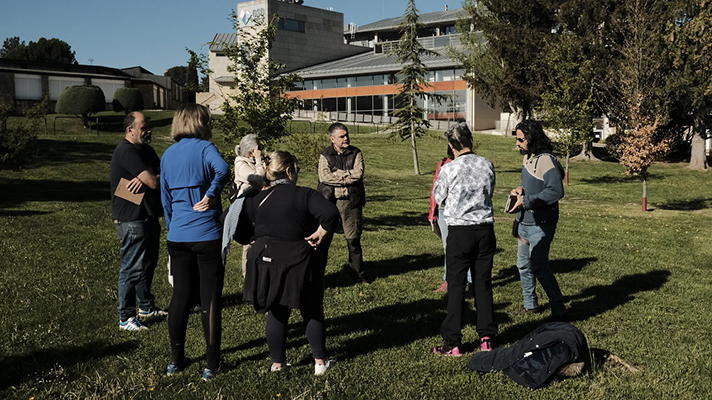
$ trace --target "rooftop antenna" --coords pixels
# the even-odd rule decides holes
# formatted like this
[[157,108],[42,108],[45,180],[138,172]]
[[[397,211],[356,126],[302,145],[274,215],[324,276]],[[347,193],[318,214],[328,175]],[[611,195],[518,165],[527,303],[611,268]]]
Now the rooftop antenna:
[[88,60],[90,63],[90,65],[94,65],[93,64],[94,59],[93,58],[89,58]]

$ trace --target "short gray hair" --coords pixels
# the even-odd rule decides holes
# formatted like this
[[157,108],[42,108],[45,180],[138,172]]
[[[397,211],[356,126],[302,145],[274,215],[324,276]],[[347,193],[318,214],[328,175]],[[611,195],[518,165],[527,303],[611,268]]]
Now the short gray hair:
[[465,148],[472,149],[473,145],[472,133],[465,122],[462,122],[455,125],[450,126],[445,132],[444,134],[450,144],[454,149],[459,151]]
[[239,145],[236,150],[239,156],[247,157],[249,153],[258,148],[259,144],[259,140],[257,134],[248,134],[242,138]]

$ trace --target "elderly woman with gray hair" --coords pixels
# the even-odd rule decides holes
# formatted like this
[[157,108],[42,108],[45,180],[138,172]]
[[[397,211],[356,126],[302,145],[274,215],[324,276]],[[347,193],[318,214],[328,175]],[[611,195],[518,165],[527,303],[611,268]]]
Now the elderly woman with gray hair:
[[262,156],[262,146],[256,134],[248,134],[241,139],[240,143],[235,149],[237,156],[235,159],[235,181],[238,191],[238,196],[244,192],[249,187],[257,182],[263,182],[265,171]]
[[[246,190],[251,187],[261,188],[263,184],[265,171],[262,155],[262,146],[256,134],[248,134],[241,139],[240,144],[235,147],[236,154],[235,163],[235,183],[237,187],[237,196],[239,196]],[[247,253],[250,248],[250,244],[243,245],[242,260],[242,276],[245,277],[246,273],[246,267]]]

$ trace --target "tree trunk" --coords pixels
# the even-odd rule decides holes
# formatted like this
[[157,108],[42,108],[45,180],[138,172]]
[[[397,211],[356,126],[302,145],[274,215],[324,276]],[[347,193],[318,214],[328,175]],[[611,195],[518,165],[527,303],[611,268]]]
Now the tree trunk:
[[707,164],[705,144],[706,136],[706,127],[704,123],[695,123],[695,131],[692,138],[690,163],[688,168],[693,170],[706,171],[708,166]]
[[565,162],[565,186],[569,187],[569,162],[570,154],[567,150]]
[[574,157],[572,157],[572,161],[584,161],[597,162],[602,161],[593,154],[592,149],[592,142],[584,142],[581,153]]
[[[412,147],[414,167],[415,175],[420,175],[418,157],[417,153],[416,142],[414,122],[411,116],[410,127],[411,147]],[[414,104],[414,98],[412,94],[411,95],[410,100],[411,110]]]
[[644,177],[643,181],[643,185],[642,204],[642,211],[645,212],[647,211],[647,181]]
[[420,175],[418,157],[416,145],[416,141],[414,129],[414,124],[415,123],[411,122],[411,143],[413,154],[414,169],[415,175]]

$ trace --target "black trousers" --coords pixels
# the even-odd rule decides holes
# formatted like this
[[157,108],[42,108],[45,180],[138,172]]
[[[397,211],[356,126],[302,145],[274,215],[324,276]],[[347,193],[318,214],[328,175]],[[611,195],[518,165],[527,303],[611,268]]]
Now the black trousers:
[[[300,311],[305,324],[306,336],[312,350],[313,359],[326,359],[326,347],[325,343],[326,333],[324,321],[323,300],[324,295],[323,272],[321,278],[305,286],[300,300]],[[266,324],[266,337],[272,363],[286,363],[286,347],[288,322],[291,311],[287,306],[277,305],[269,309]]]
[[225,273],[221,255],[221,240],[200,242],[167,242],[168,251],[170,255],[174,282],[172,299],[169,308],[169,334],[172,352],[171,363],[182,363],[184,356],[184,346],[190,308],[192,303],[193,291],[196,286],[194,280],[197,272],[199,279],[199,285],[201,308],[201,317],[206,345],[206,353],[208,368],[217,370],[220,360],[221,333],[222,327],[221,300]]
[[477,310],[477,322],[476,329],[480,337],[497,335],[498,328],[494,321],[493,299],[491,274],[493,267],[493,259],[496,248],[496,240],[493,225],[484,226],[448,226],[448,233],[446,251],[448,294],[447,315],[441,327],[441,334],[446,345],[459,346],[462,339],[463,309],[468,269],[471,273],[475,295],[475,306]]

